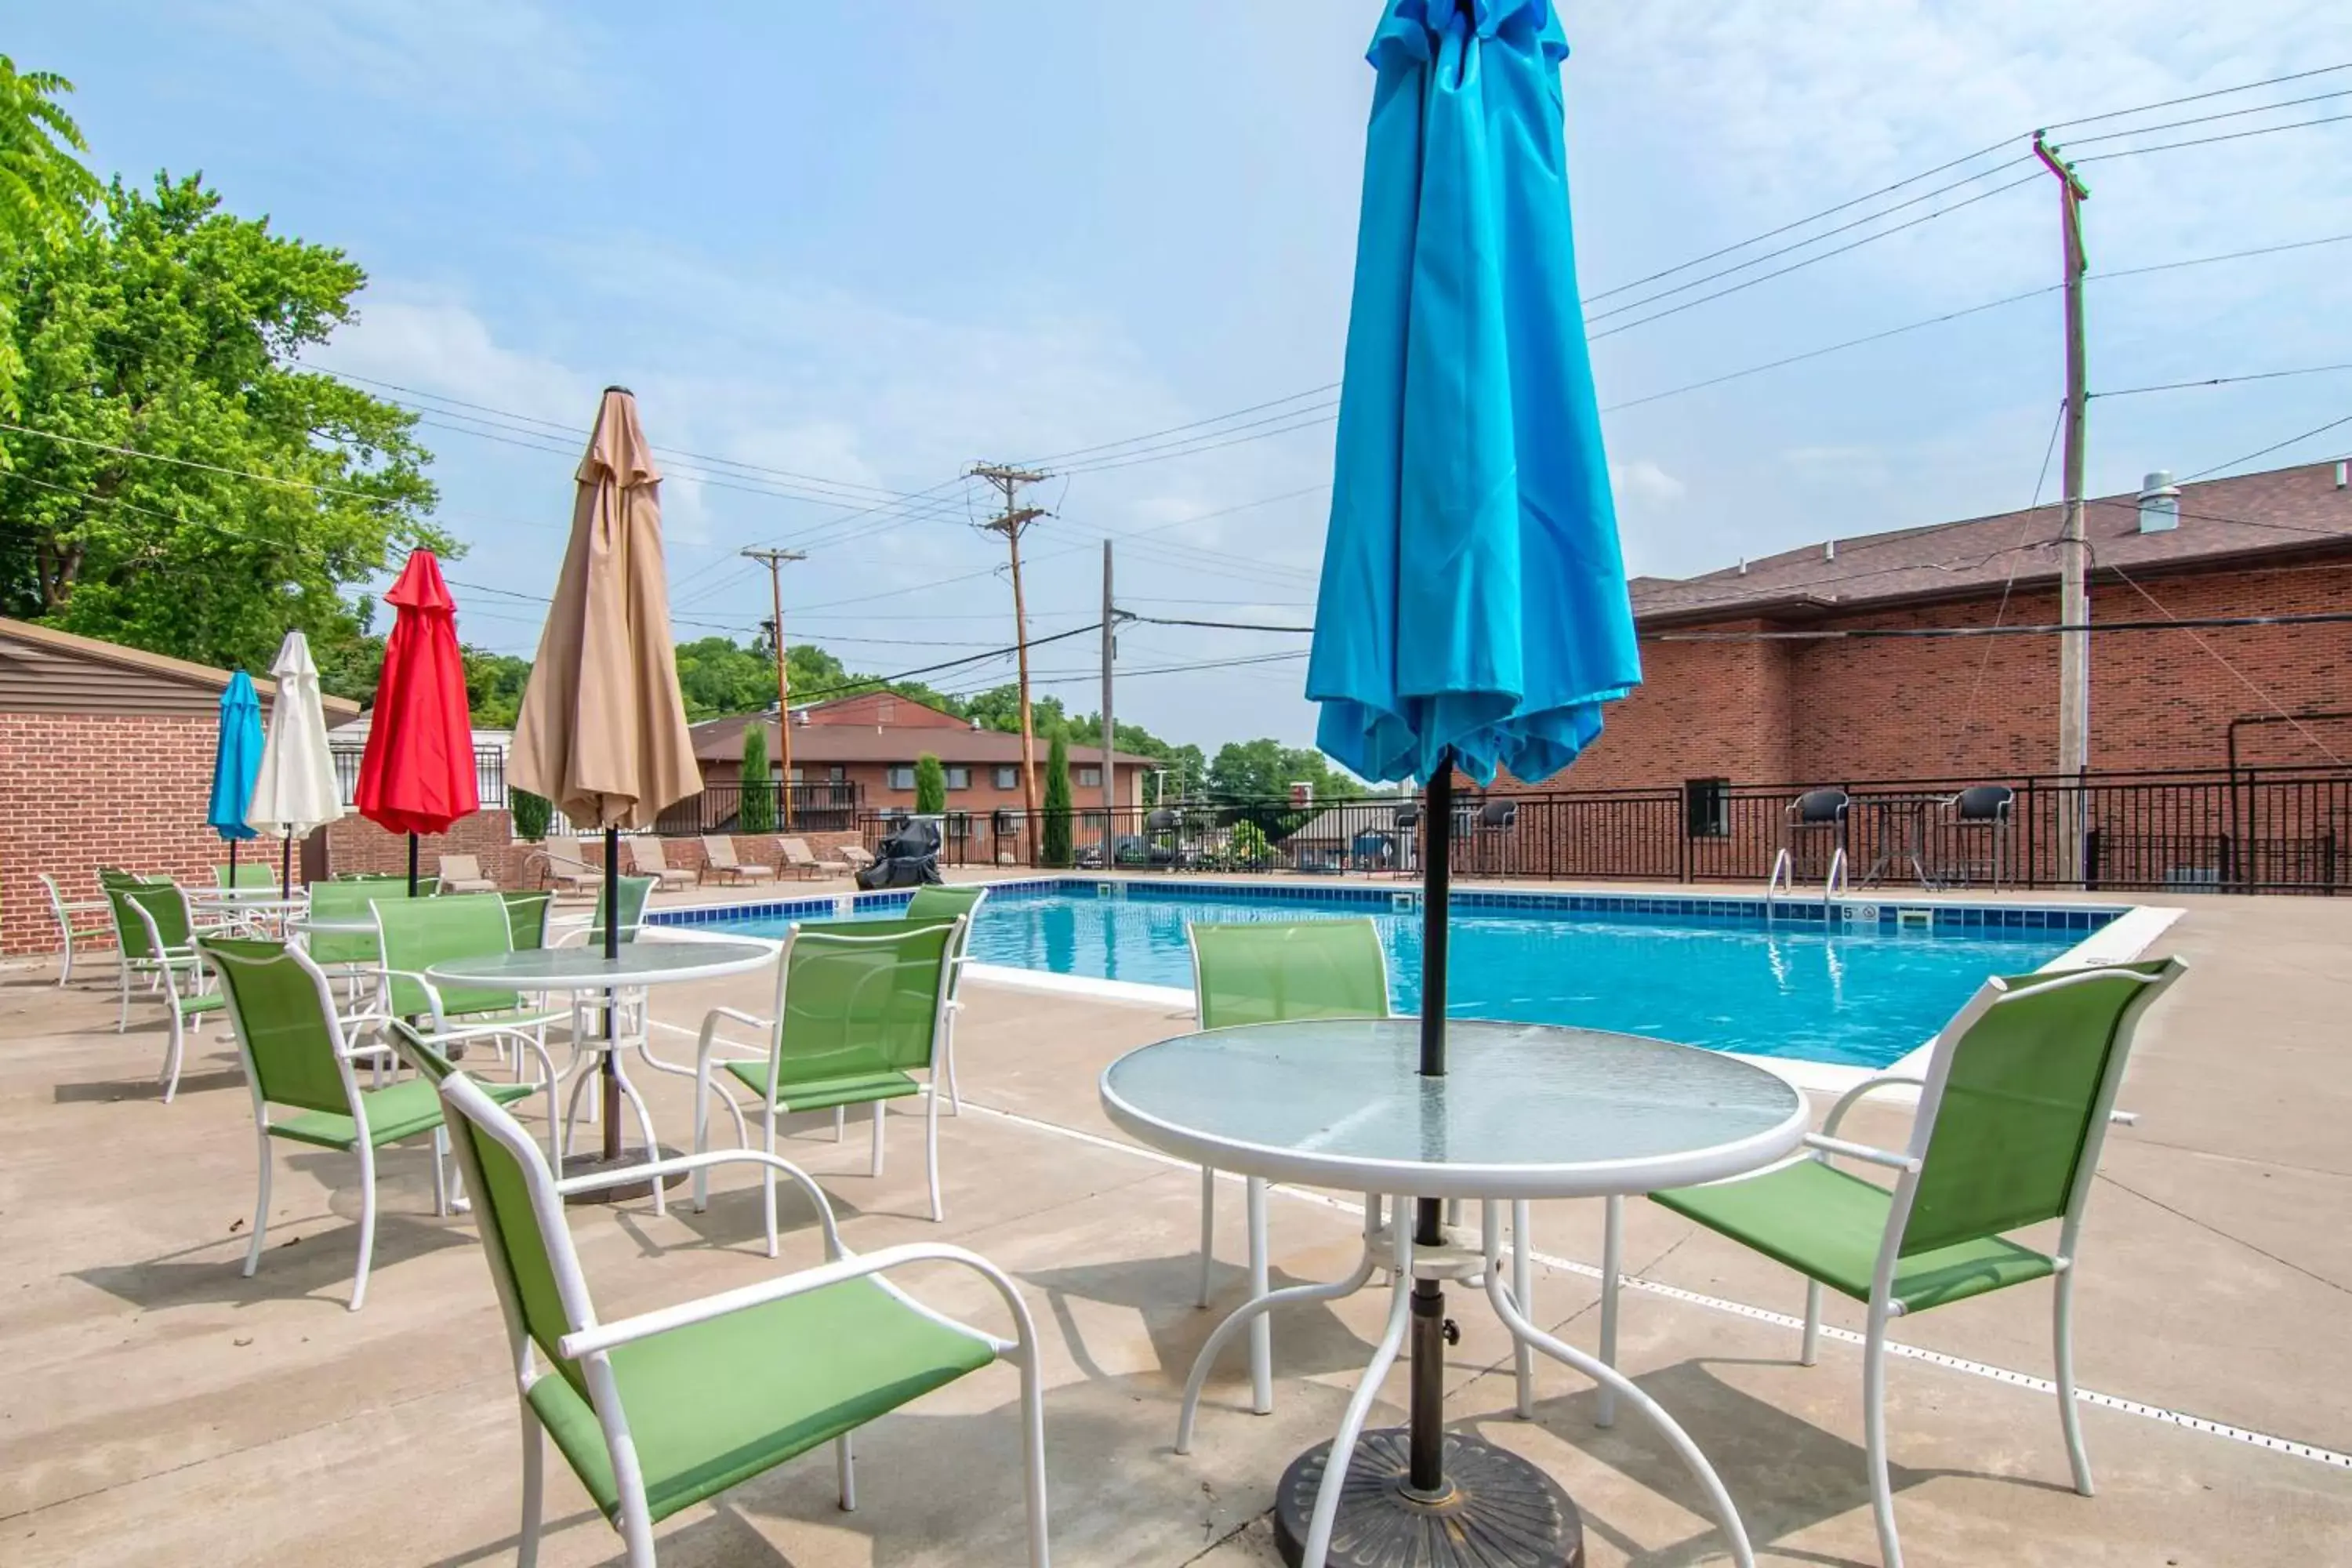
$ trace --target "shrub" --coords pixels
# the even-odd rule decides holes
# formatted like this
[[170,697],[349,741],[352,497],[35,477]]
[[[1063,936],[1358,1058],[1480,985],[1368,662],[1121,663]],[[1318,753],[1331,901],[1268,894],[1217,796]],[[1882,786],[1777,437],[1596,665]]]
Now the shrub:
[[1271,858],[1271,848],[1264,830],[1255,823],[1244,819],[1234,824],[1231,832],[1231,851],[1237,864],[1253,867],[1263,865]]
[[940,816],[947,811],[947,778],[942,762],[935,754],[922,753],[917,760],[914,773],[916,814],[926,816]]
[[545,798],[519,788],[509,791],[509,808],[513,830],[518,838],[531,842],[539,842],[544,839],[551,825],[552,812],[551,803]]
[[1072,798],[1066,742],[1057,735],[1052,742],[1048,760],[1043,805],[1042,858],[1045,865],[1054,868],[1068,868],[1073,862]]
[[777,809],[776,791],[772,780],[763,723],[756,722],[747,727],[743,735],[738,819],[739,830],[748,834],[766,834],[775,830]]

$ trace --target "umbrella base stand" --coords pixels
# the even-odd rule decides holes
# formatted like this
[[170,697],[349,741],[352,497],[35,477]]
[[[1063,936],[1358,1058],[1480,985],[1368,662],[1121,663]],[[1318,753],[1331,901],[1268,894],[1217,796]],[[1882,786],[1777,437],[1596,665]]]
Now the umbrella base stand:
[[[624,1150],[618,1158],[608,1159],[600,1152],[570,1155],[563,1160],[562,1176],[566,1179],[631,1168],[656,1160],[679,1158],[685,1151],[661,1145],[650,1152],[641,1150]],[[575,1205],[607,1205],[651,1197],[654,1184],[648,1180],[567,1195],[566,1202]],[[688,1173],[680,1172],[666,1175],[661,1182],[665,1192],[679,1187],[688,1180]]]
[[[1583,1568],[1581,1517],[1564,1489],[1532,1463],[1475,1437],[1448,1432],[1442,1442],[1446,1490],[1436,1498],[1422,1499],[1409,1486],[1410,1433],[1402,1427],[1363,1432],[1344,1479],[1327,1562],[1330,1568]],[[1327,1440],[1293,1460],[1278,1484],[1274,1520],[1276,1543],[1284,1562],[1295,1568],[1302,1559],[1310,1520],[1333,1446]]]

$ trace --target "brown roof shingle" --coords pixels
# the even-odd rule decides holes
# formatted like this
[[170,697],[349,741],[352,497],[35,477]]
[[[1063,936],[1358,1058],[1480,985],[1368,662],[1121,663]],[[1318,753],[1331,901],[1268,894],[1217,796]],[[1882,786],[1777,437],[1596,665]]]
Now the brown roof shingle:
[[[1645,626],[1765,616],[1809,618],[1912,601],[1970,596],[2011,583],[2021,589],[2055,581],[2062,508],[2053,504],[2030,510],[1835,541],[1834,558],[1819,543],[1687,579],[1634,578],[1629,585],[1637,622]],[[2085,529],[2094,570],[2109,565],[2157,574],[2247,556],[2344,550],[2352,546],[2352,489],[2336,489],[2334,464],[2317,464],[2181,486],[2179,527],[2170,531],[2138,532],[2137,492],[2096,499],[2086,504]]]

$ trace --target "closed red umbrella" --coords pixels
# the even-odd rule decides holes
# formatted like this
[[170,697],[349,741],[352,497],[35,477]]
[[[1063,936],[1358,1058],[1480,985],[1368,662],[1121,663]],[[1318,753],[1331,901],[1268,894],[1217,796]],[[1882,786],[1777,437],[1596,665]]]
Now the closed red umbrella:
[[412,552],[399,578],[384,598],[396,611],[375,696],[354,801],[359,813],[391,831],[409,834],[409,878],[412,895],[417,881],[417,835],[445,833],[452,823],[480,809],[468,704],[452,601],[432,552]]

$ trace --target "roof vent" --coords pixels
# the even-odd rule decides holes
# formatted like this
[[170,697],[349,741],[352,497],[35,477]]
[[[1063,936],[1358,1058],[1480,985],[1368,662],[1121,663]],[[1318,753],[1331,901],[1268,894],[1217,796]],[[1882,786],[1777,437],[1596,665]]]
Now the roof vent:
[[807,727],[811,722],[809,710],[804,708],[793,710],[793,722],[797,727]]
[[2168,469],[2147,473],[2138,498],[2138,531],[2144,534],[2176,530],[2179,523],[2179,489],[2172,481],[2172,475]]
[[2335,464],[2334,472],[2335,488],[2340,490],[2347,488],[2347,469],[2352,469],[2352,463],[2340,459]]
[[979,719],[975,718],[970,721],[970,728],[972,732],[980,732],[983,727],[982,722]]
[[1832,539],[1823,542],[1823,561],[1828,562],[1834,562],[1836,558],[1836,542]]
[[1748,575],[1748,560],[1744,556],[1738,559],[1737,570],[1739,575]]

